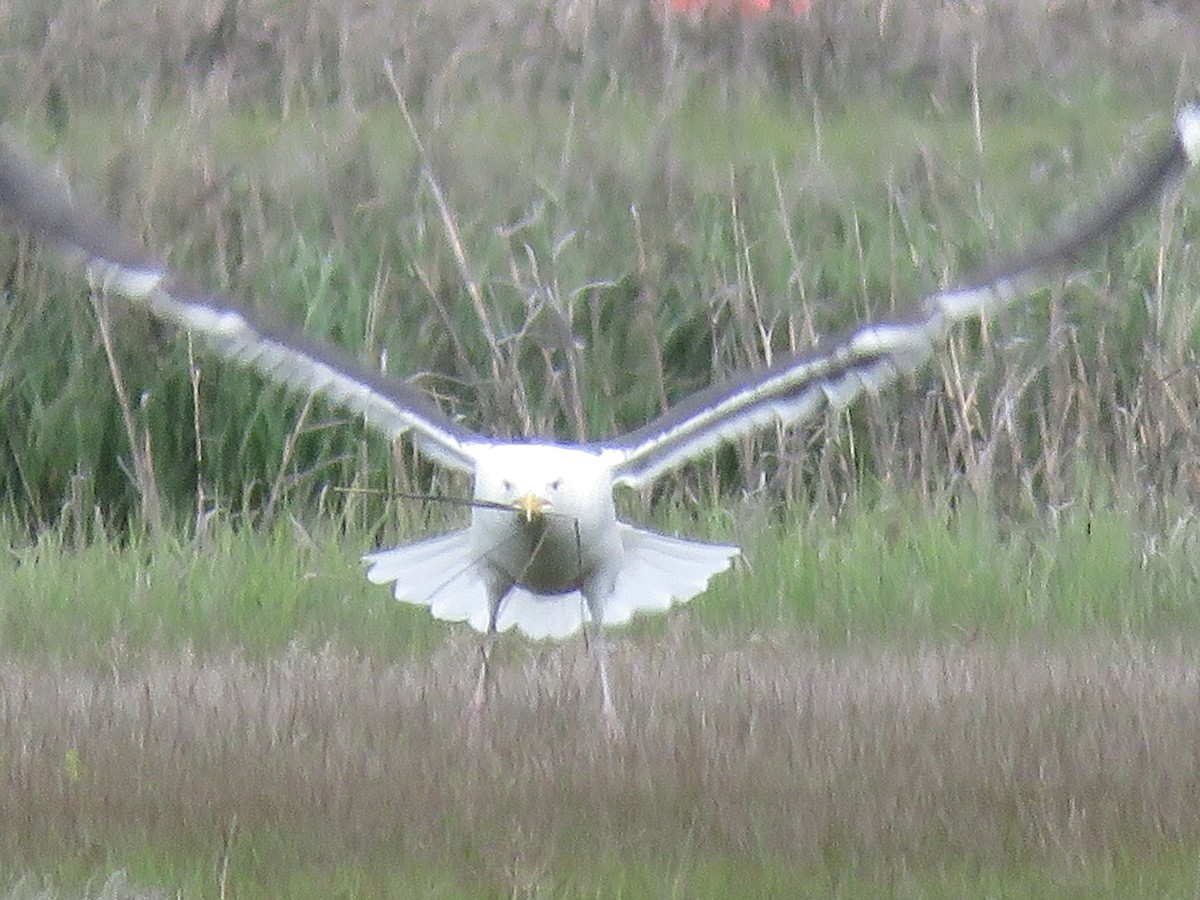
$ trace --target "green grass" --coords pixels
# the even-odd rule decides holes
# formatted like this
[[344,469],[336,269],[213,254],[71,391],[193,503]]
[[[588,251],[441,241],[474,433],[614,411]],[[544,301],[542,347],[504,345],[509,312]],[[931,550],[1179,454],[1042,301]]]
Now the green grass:
[[[451,747],[470,688],[472,652],[467,628],[436,623],[363,580],[357,558],[369,537],[281,524],[257,530],[216,522],[202,544],[163,536],[73,546],[52,533],[13,551],[0,576],[0,650],[6,662],[10,734],[41,734],[41,749],[0,745],[13,777],[3,857],[69,891],[124,871],[133,884],[215,897],[220,859],[227,859],[227,888],[237,896],[488,896],[509,891],[568,896],[860,894],[882,890],[921,896],[1051,896],[1067,890],[1115,897],[1139,884],[1172,894],[1193,883],[1199,823],[1155,795],[1166,765],[1190,780],[1165,748],[1125,746],[1122,720],[1175,746],[1190,728],[1170,679],[1192,666],[1191,655],[1160,670],[1153,661],[1200,625],[1200,610],[1188,598],[1200,526],[1181,522],[1166,546],[1132,513],[1099,501],[1046,521],[1004,521],[977,505],[929,509],[912,497],[886,496],[831,516],[817,511],[774,525],[757,525],[753,508],[727,510],[709,522],[664,522],[702,536],[743,541],[751,564],[720,578],[686,610],[615,633],[617,690],[639,736],[617,756],[595,745],[591,667],[578,640],[559,645],[503,639],[499,717],[514,719],[484,746]],[[912,704],[915,685],[936,682],[979,654],[987,662],[967,683],[942,687],[949,710]],[[898,762],[909,736],[936,748],[934,781]],[[740,706],[774,728],[724,750]],[[1028,783],[1020,772],[1029,754],[1061,754],[1081,756]],[[1057,802],[1050,778],[1066,778],[1084,828],[1040,805]],[[1164,725],[1138,724],[1145,690],[1159,698]],[[830,740],[858,747],[842,775],[818,774],[844,754]],[[968,804],[1003,801],[982,831]],[[875,778],[892,780],[884,808],[871,810]],[[1043,667],[1050,681],[1025,698],[1020,683]],[[793,810],[813,782],[832,799]],[[771,698],[781,690],[810,698],[808,711]],[[854,677],[880,681],[884,696],[852,686]],[[529,752],[549,739],[560,744],[543,762]],[[957,795],[962,811],[926,816]],[[1093,759],[1086,747],[1112,740],[1111,750]],[[917,681],[928,653],[941,662]],[[28,803],[43,815],[20,820]]]
[[[998,522],[995,513],[972,500],[929,508],[910,495],[859,502],[836,517],[820,509],[783,521],[745,526],[757,518],[734,507],[708,521],[691,516],[669,516],[663,524],[674,533],[742,544],[746,559],[737,572],[719,577],[685,617],[701,630],[750,636],[780,628],[812,633],[824,642],[884,638],[905,643],[971,634],[1001,640],[1028,633],[1063,638],[1093,630],[1155,637],[1200,627],[1200,610],[1189,597],[1200,545],[1200,525],[1190,519],[1176,520],[1166,541],[1160,524],[1140,521],[1137,513],[1105,501],[1082,501],[1050,523],[1037,518]],[[201,653],[237,651],[264,660],[295,644],[313,651],[331,643],[380,660],[424,654],[439,644],[447,627],[430,622],[424,610],[392,602],[385,589],[366,583],[358,557],[376,545],[369,533],[283,519],[263,527],[235,526],[219,518],[200,541],[167,535],[91,541],[77,547],[61,533],[44,532],[30,545],[16,535],[0,580],[0,653],[9,658],[49,658],[107,664],[114,645],[131,661],[145,653],[188,648]],[[664,621],[653,618],[639,622],[633,633],[649,640],[664,633]],[[388,543],[411,539],[411,534],[389,536]]]
[[[31,307],[10,306],[13,359],[40,358],[28,348],[57,341],[51,357],[72,364],[27,366],[10,397],[10,551],[0,575],[0,652],[52,710],[54,697],[146,682],[156,698],[150,730],[140,739],[102,725],[126,713],[87,706],[82,721],[39,717],[3,837],[14,880],[37,873],[58,890],[96,892],[113,872],[187,896],[216,896],[221,871],[235,896],[1123,895],[1139,885],[1182,894],[1195,880],[1196,823],[1174,806],[1123,814],[1104,795],[1132,798],[1153,788],[1178,759],[1164,750],[1143,780],[1127,775],[1136,742],[1105,714],[1136,724],[1138,693],[1125,684],[1092,699],[1112,669],[1147,678],[1151,693],[1168,690],[1141,648],[1191,633],[1196,539],[1183,477],[1141,497],[1121,466],[1179,472],[1187,425],[1122,457],[1122,430],[1084,426],[1132,410],[1139,428],[1172,424],[1138,353],[1147,314],[1091,307],[1143,279],[1152,239],[1109,259],[1121,286],[1083,284],[1065,297],[1073,310],[1088,309],[1080,340],[1121,343],[1115,367],[1080,349],[1069,367],[1039,360],[1051,314],[1017,311],[998,334],[1034,335],[1032,350],[997,350],[972,332],[955,345],[970,371],[983,373],[968,405],[973,443],[997,447],[1001,469],[978,500],[964,482],[966,449],[942,432],[957,395],[950,374],[900,387],[845,418],[821,423],[805,454],[786,442],[724,452],[662,487],[647,512],[639,498],[621,498],[634,520],[663,522],[671,531],[742,543],[749,565],[720,579],[686,611],[636,624],[616,638],[623,703],[647,736],[623,777],[621,763],[595,764],[589,666],[577,641],[561,647],[505,639],[506,730],[485,753],[538,768],[474,770],[457,714],[467,697],[474,657],[465,629],[432,622],[364,581],[357,557],[384,535],[387,542],[430,528],[423,510],[328,487],[464,489],[421,465],[394,465],[386,448],[319,404],[300,428],[295,452],[284,461],[302,404],[206,358],[200,348],[200,460],[197,460],[186,344],[122,318],[116,333],[175,524],[155,535],[140,527],[120,460],[128,455],[93,322],[71,286],[40,267]],[[473,205],[496,178],[489,145],[472,146],[465,126],[442,164],[472,215],[463,227],[494,315],[516,330],[530,286],[550,286],[576,301],[573,321],[586,346],[587,422],[593,435],[637,424],[657,408],[651,387],[664,374],[671,397],[758,358],[757,324],[769,323],[781,337],[803,317],[789,309],[797,293],[821,333],[888,308],[923,282],[908,257],[956,271],[1020,243],[1062,203],[1048,192],[1028,211],[1001,188],[1019,182],[1028,148],[1059,143],[1054,114],[987,119],[988,153],[975,159],[963,120],[878,119],[877,145],[860,139],[854,115],[824,122],[822,153],[846,172],[819,182],[813,210],[804,203],[815,133],[782,134],[761,109],[732,127],[768,132],[757,155],[752,136],[726,178],[706,155],[715,151],[681,118],[690,209],[678,231],[657,231],[649,244],[653,269],[631,273],[637,253],[627,214],[639,171],[610,170],[613,195],[589,195],[582,169],[555,188]],[[405,198],[403,136],[390,112],[376,114],[353,133],[360,158],[381,161],[358,195],[387,197],[330,230],[320,193],[300,193],[290,211],[301,233],[246,243],[239,254],[211,236],[190,237],[167,249],[320,335],[354,348],[387,347],[471,417],[511,404],[479,393],[487,358],[460,284],[433,234],[428,195],[416,191],[423,226],[394,197]],[[984,694],[930,717],[864,705],[824,712],[832,738],[794,733],[805,713],[771,706],[778,691],[800,691],[811,676],[771,673],[781,658],[834,666],[917,666],[927,648],[955,657],[1033,644],[1030,656],[996,662]],[[215,143],[247,143],[262,155],[232,204],[273,208],[282,189],[255,179],[282,147],[301,159],[322,147],[321,133],[279,126],[253,140],[254,120],[213,130]],[[990,735],[1018,730],[1030,698],[1004,686],[1037,665],[1102,654],[1050,698],[1055,713],[1014,750]],[[1126,749],[1063,783],[1032,780],[1014,764],[1091,728]],[[567,403],[547,389],[571,361],[561,355],[549,372],[531,352],[540,330],[512,355],[541,423],[569,434]],[[908,758],[963,718],[983,717],[945,774],[893,776],[894,755]],[[1094,420],[1078,422],[1081,444],[1052,471],[1043,444],[1062,444],[1072,416],[1044,413],[1129,367]],[[262,695],[222,695],[200,742],[171,713],[211,679],[267,680]],[[762,775],[740,778],[736,752],[721,749],[738,728],[737,710],[763,706],[769,748],[746,752]],[[1017,438],[990,425],[992,400],[1031,369],[1042,373],[1020,407]],[[432,267],[455,316],[466,354],[450,350],[413,267]],[[387,703],[358,687],[359,664],[383,683],[422,684],[421,702]],[[253,723],[292,703],[304,734],[259,739]],[[649,135],[637,113],[616,102],[603,112],[627,130],[627,150]],[[695,696],[714,659],[742,666],[720,690]],[[625,308],[652,285],[666,300],[632,328]],[[961,821],[973,797],[992,825],[976,846]],[[354,735],[347,762],[325,769],[327,735]],[[271,700],[270,678],[309,686],[314,700]],[[505,274],[527,244],[554,272]],[[516,237],[498,241],[489,223],[537,209]],[[1078,834],[1053,804],[1088,809],[1095,826]],[[642,370],[651,331],[661,343],[668,371]],[[894,806],[872,812],[871,787],[896,781]],[[195,538],[197,483],[217,515]],[[573,224],[594,219],[604,227],[553,252]],[[849,758],[828,781],[811,785],[816,760]],[[1096,150],[1108,160],[1122,127],[1095,131]],[[925,173],[918,147],[958,161]],[[1006,234],[976,232],[982,203]],[[949,398],[930,408],[921,384],[944,386]],[[742,504],[740,485],[765,483],[767,490]],[[781,201],[769,173],[793,173]],[[750,317],[749,285],[770,305]],[[1093,647],[1132,644],[1112,661]],[[162,687],[163,671],[181,671],[179,688]],[[777,213],[784,209],[796,244],[789,247]]]
[[[1107,860],[1088,868],[1058,870],[1046,868],[949,864],[937,872],[904,871],[888,875],[800,868],[763,859],[729,860],[694,860],[685,854],[675,859],[644,859],[633,856],[594,858],[583,873],[572,871],[568,862],[514,872],[514,892],[540,896],[590,896],[608,898],[672,897],[721,898],[749,894],[762,898],[890,896],[932,898],[1048,898],[1068,896],[1119,898],[1134,896],[1182,898],[1191,896],[1200,871],[1195,853],[1184,848],[1132,859]],[[450,898],[502,895],[483,880],[460,876],[435,863],[424,865],[382,857],[362,864],[324,867],[303,859],[291,860],[292,866],[279,872],[234,861],[227,883],[237,896],[267,896],[283,898],[400,898],[411,897]],[[124,878],[112,882],[150,891],[167,882],[185,897],[215,896],[211,866],[201,864],[194,872],[164,871],[151,864],[124,870]],[[89,892],[97,894],[108,879],[95,878]],[[14,897],[40,896],[27,887],[14,892]]]
[[[597,736],[595,683],[585,647],[501,639],[499,704],[482,736],[460,720],[477,664],[474,637],[364,582],[360,553],[442,527],[445,511],[385,498],[403,490],[463,496],[465,485],[369,435],[335,409],[282,395],[118,305],[109,312],[135,428],[126,432],[84,285],[47,250],[4,236],[0,369],[0,890],[23,896],[121,896],[159,889],[182,896],[1193,896],[1200,876],[1200,774],[1195,757],[1197,498],[1195,186],[1130,228],[1065,287],[1054,284],[991,324],[963,329],[928,372],[807,430],[728,447],[619,505],[630,520],[744,546],[748,560],[688,606],[613,634],[613,678],[632,740],[616,750]],[[45,0],[14,6],[0,56],[0,112],[28,139],[176,268],[367,360],[424,386],[467,422],[497,431],[600,437],[640,425],[671,399],[849,325],[886,315],[1080,213],[1164,126],[1196,42],[1184,12],[1091,2],[1025,11],[920,2],[822,4],[807,23],[662,22],[637,3],[604,7],[586,28],[538,0],[512,0],[494,21],[470,4],[242,3],[222,71],[189,70],[186,51],[215,24],[199,4],[113,0],[98,7]],[[380,60],[390,59],[463,242],[469,273],[461,269]],[[166,508],[164,528],[143,519],[130,448],[147,444]],[[501,349],[494,355],[468,293],[477,281]]]
[[[1075,134],[1074,158],[1108,160],[1138,114],[1100,93],[1068,109],[1018,108],[985,119],[984,157],[975,154],[969,123],[958,116],[913,121],[904,110],[868,107],[826,118],[819,133],[771,100],[741,108],[726,122],[720,107],[695,101],[657,122],[648,121],[636,100],[615,99],[590,110],[574,139],[563,170],[561,140],[515,152],[488,137],[533,128],[560,135],[566,110],[540,111],[531,127],[516,106],[489,108],[487,129],[466,115],[435,132],[436,174],[449,191],[469,258],[505,349],[494,380],[488,343],[451,263],[428,191],[412,183],[413,149],[396,113],[383,108],[355,122],[331,113],[321,122],[262,122],[235,112],[199,127],[169,109],[152,119],[141,136],[150,181],[140,191],[153,205],[212,189],[195,183],[193,140],[221,163],[220,202],[198,210],[206,226],[181,229],[180,211],[168,208],[150,225],[174,265],[254,302],[265,311],[374,360],[386,348],[394,371],[418,377],[472,423],[510,434],[526,419],[542,434],[603,436],[637,426],[660,408],[660,390],[671,400],[773,353],[807,346],[809,328],[821,335],[911,304],[921,290],[1017,248],[1096,194],[1109,167],[1092,165],[1053,191],[1028,183],[1027,171]],[[326,428],[343,417],[317,404],[286,461],[280,449],[296,429],[303,401],[263,390],[259,380],[195,352],[199,391],[193,394],[187,345],[117,311],[115,330],[121,376],[142,406],[136,420],[147,433],[168,507],[189,518],[198,485],[226,509],[259,508],[273,490],[305,502],[329,483],[383,485],[390,454],[353,428]],[[18,515],[36,525],[52,524],[80,481],[114,523],[125,521],[135,490],[116,463],[130,454],[92,317],[73,282],[34,267],[5,310],[6,349],[14,375],[0,389],[10,425],[0,462],[0,479]],[[1146,367],[1135,357],[1154,336],[1138,309],[1092,310],[1108,293],[1140,290],[1157,247],[1149,240],[1104,262],[1129,282],[1100,293],[1078,287],[1070,302],[1089,323],[1078,339],[1092,344],[1108,335],[1135,391]],[[108,114],[78,117],[59,150],[71,160],[110,159],[119,129]],[[998,326],[1035,341],[1050,327],[1039,302]],[[976,404],[1002,392],[1005,373],[985,360],[971,363],[988,376]],[[662,129],[674,134],[668,160],[638,158]],[[566,324],[585,353],[544,346]],[[1028,421],[1022,435],[1035,455],[1043,435]],[[561,385],[578,378],[581,410]],[[869,440],[860,449],[867,467],[879,449]],[[1055,379],[1047,378],[1038,391],[1053,396]],[[726,485],[743,480],[725,466]],[[1191,318],[1170,315],[1187,332]],[[1079,390],[1063,373],[1063,390]]]

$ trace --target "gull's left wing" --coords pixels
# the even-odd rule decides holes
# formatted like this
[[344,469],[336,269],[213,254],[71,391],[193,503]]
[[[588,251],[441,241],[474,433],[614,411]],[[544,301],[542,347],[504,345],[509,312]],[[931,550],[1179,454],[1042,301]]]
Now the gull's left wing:
[[17,223],[57,246],[62,252],[82,262],[93,284],[105,291],[119,294],[158,317],[196,333],[219,355],[257,370],[266,377],[296,392],[319,394],[363,416],[365,423],[393,439],[409,433],[419,451],[448,466],[474,473],[475,451],[485,439],[446,416],[422,391],[369,368],[347,355],[268,320],[231,301],[190,285],[147,254],[120,227],[86,204],[72,202],[65,189],[8,142],[0,142],[0,209]]
[[1075,260],[1135,212],[1156,199],[1200,157],[1200,102],[1184,106],[1176,115],[1174,132],[1125,185],[1064,236],[1033,247],[1008,263],[925,298],[922,312],[911,318],[866,325],[847,332],[814,351],[785,359],[768,368],[744,373],[729,382],[700,391],[637,430],[598,445],[618,457],[613,476],[617,482],[638,487],[728,441],[777,423],[792,424],[809,419],[824,409],[843,407],[865,390],[872,393],[923,364],[944,340],[951,324],[984,314],[1015,301],[1052,271]]

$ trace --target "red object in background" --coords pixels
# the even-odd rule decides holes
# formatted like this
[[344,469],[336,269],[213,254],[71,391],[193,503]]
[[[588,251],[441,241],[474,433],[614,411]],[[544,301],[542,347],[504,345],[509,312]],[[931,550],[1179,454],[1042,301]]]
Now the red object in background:
[[673,13],[698,14],[712,12],[751,16],[770,12],[772,8],[789,9],[795,15],[804,15],[811,11],[813,0],[791,0],[785,3],[778,0],[666,0],[665,5]]

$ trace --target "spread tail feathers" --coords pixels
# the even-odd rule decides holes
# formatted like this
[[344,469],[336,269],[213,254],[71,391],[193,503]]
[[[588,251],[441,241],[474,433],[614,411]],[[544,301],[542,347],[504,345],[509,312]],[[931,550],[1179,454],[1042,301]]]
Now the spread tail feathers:
[[624,525],[623,543],[624,561],[612,595],[604,603],[603,623],[607,626],[627,623],[637,612],[666,612],[673,604],[686,602],[704,591],[711,577],[729,568],[740,551],[736,546],[711,544],[672,537]]
[[[737,547],[696,542],[622,525],[624,558],[612,595],[600,601],[604,626],[626,624],[637,612],[664,612],[676,603],[683,603],[704,591],[711,577],[728,568],[739,551]],[[467,529],[366,555],[368,580],[378,584],[394,582],[394,596],[403,601],[427,606],[434,617],[446,621],[465,621],[478,631],[487,631],[489,614],[486,582],[473,557]],[[582,595],[577,591],[554,595],[540,595],[515,586],[502,601],[497,623],[498,632],[515,628],[532,639],[565,639],[592,620]]]
[[435,618],[455,622],[465,621],[478,631],[486,631],[488,624],[488,595],[485,580],[473,560],[469,530],[463,529],[432,538],[368,554],[362,558],[369,565],[366,574],[369,581],[376,584],[395,582],[393,593],[397,599],[428,607]]

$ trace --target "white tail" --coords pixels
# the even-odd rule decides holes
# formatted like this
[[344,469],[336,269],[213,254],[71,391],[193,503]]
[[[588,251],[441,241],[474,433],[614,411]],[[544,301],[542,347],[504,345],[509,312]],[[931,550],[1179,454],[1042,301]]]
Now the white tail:
[[428,607],[433,617],[446,621],[467,622],[476,630],[482,632],[488,628],[488,594],[485,581],[472,556],[469,529],[463,529],[421,541],[367,554],[362,560],[370,566],[366,573],[368,580],[377,584],[394,582],[393,595],[400,600]]
[[[621,523],[624,560],[612,594],[603,600],[603,626],[624,625],[638,612],[666,612],[673,604],[684,603],[704,591],[711,577],[729,568],[739,548],[674,538]],[[434,617],[445,621],[466,622],[479,632],[487,631],[489,615],[487,585],[472,554],[468,529],[366,555],[368,580],[378,584],[394,582],[394,594],[398,600],[427,606]],[[497,623],[497,631],[518,630],[531,639],[565,639],[576,632],[592,619],[580,591],[551,595],[536,594],[516,586],[503,598]]]

